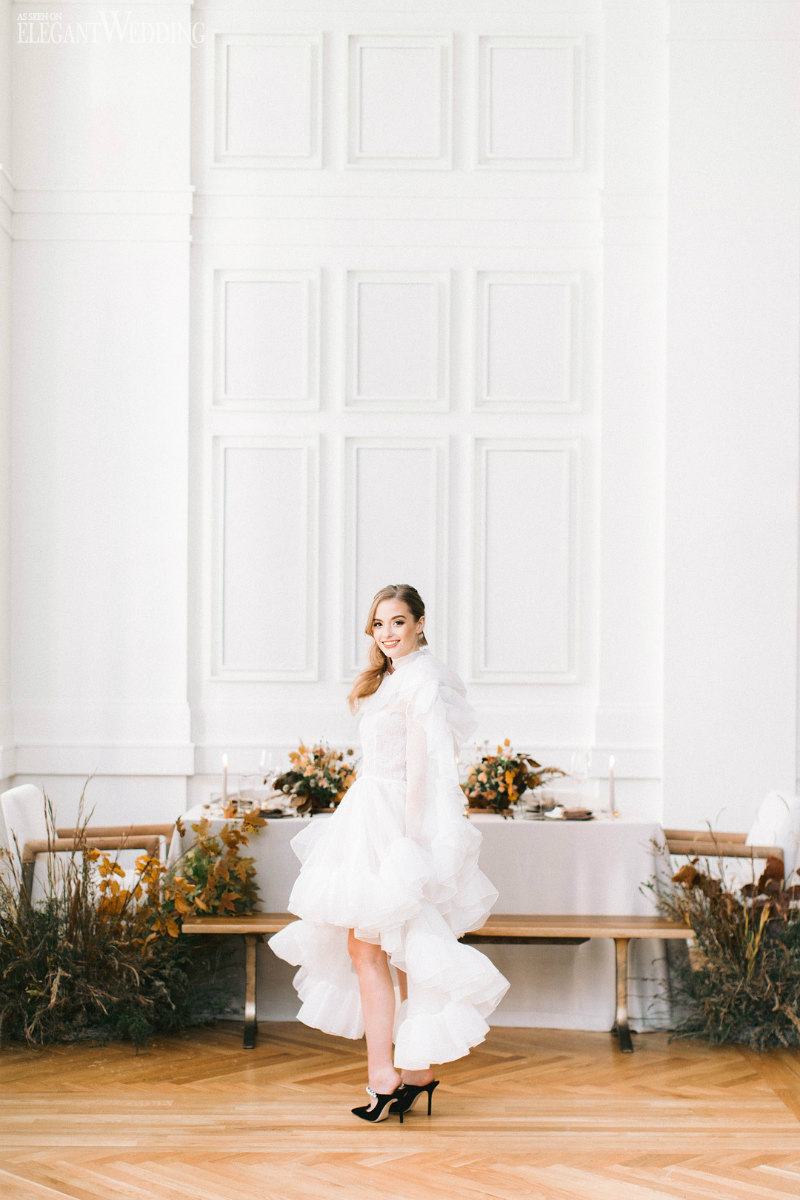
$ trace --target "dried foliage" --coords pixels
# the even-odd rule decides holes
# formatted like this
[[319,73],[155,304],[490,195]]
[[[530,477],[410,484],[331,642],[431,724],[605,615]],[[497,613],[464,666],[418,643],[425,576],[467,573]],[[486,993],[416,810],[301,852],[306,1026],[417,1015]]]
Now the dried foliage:
[[[190,826],[196,839],[178,861],[166,872],[158,928],[172,937],[178,937],[180,917],[194,913],[228,915],[245,913],[253,910],[259,894],[253,857],[242,857],[240,849],[248,845],[250,836],[266,826],[267,821],[255,812],[244,815],[240,823],[212,832],[211,823],[206,819]],[[186,834],[183,824],[178,820],[177,825],[181,838]]]
[[[173,1031],[223,1012],[229,1007],[223,975],[230,963],[230,946],[218,946],[223,939],[180,936],[180,916],[193,911],[242,911],[256,895],[251,865],[237,854],[247,835],[229,838],[225,829],[213,840],[203,828],[197,842],[169,873],[159,861],[140,855],[131,887],[124,887],[125,871],[114,858],[86,845],[86,820],[80,817],[76,852],[47,857],[48,869],[43,897],[31,905],[23,893],[16,861],[3,851],[5,871],[0,872],[0,1041],[23,1040],[31,1044],[92,1039],[130,1038],[139,1048],[157,1031]],[[48,840],[55,839],[55,823],[51,804],[47,801]]]
[[515,753],[508,738],[502,745],[498,745],[496,755],[484,754],[479,761],[469,767],[466,781],[462,786],[470,807],[508,814],[512,806],[526,790],[532,790],[542,785],[548,779],[565,773],[559,769],[552,767],[543,767],[528,755]]
[[344,752],[335,750],[323,743],[308,747],[301,743],[296,751],[290,752],[289,757],[292,767],[274,780],[274,788],[291,798],[290,802],[298,813],[311,813],[328,810],[338,804],[357,776],[353,759],[354,752],[351,748]]
[[726,887],[721,860],[712,872],[709,862],[689,861],[667,882],[660,881],[651,885],[663,914],[692,928],[695,942],[687,961],[673,966],[680,1015],[676,1035],[703,1038],[713,1043],[743,1043],[756,1050],[800,1044],[800,886],[784,884],[782,861],[770,857],[760,878],[739,888]]

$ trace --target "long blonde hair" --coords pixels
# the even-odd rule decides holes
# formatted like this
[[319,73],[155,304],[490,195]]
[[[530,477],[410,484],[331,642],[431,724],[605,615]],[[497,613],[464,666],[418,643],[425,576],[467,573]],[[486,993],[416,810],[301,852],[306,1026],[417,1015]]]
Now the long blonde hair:
[[[390,661],[373,639],[373,627],[376,609],[381,602],[388,599],[397,599],[408,607],[416,623],[426,614],[424,602],[415,588],[407,584],[386,586],[376,593],[371,604],[365,625],[364,631],[371,639],[368,658],[368,665],[356,678],[348,698],[351,711],[356,711],[359,701],[377,691],[390,665]],[[418,636],[420,646],[428,645],[424,633],[422,630]]]

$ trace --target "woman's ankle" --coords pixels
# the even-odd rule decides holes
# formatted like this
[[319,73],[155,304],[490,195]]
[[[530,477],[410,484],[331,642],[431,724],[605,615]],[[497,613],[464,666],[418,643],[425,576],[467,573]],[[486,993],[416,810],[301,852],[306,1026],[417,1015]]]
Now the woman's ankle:
[[414,1086],[424,1086],[435,1078],[431,1068],[427,1069],[414,1071],[404,1070],[401,1072],[402,1078],[402,1082]]
[[390,1094],[394,1091],[401,1081],[400,1075],[392,1068],[369,1072],[369,1086],[378,1093],[386,1095]]

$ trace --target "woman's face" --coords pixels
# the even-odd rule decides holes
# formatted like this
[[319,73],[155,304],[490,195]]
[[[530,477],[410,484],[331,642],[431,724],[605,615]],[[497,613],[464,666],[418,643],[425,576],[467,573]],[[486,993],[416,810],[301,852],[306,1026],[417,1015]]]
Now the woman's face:
[[389,659],[396,660],[419,648],[418,635],[424,627],[424,615],[419,621],[415,621],[409,608],[404,602],[397,599],[387,599],[380,602],[376,609],[373,621],[372,634],[378,646]]

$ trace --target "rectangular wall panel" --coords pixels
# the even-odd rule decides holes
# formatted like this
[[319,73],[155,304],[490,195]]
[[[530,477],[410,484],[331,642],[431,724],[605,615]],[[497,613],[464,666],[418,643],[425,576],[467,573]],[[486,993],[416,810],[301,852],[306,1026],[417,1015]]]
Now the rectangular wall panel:
[[444,409],[448,404],[449,328],[449,278],[446,272],[363,272],[348,272],[346,312],[348,353],[346,397],[349,408]]
[[319,278],[315,271],[217,271],[214,286],[215,404],[230,406],[300,409],[317,407],[319,399]]
[[480,37],[479,164],[486,166],[555,169],[579,166],[583,124],[582,47],[580,39],[565,38],[495,37]]
[[318,519],[316,494],[317,450],[313,439],[230,439],[215,440],[215,495],[217,536],[213,564],[215,605],[213,674],[219,677],[271,680],[316,678],[316,646]]
[[218,36],[216,50],[215,125],[215,161],[229,167],[319,167],[321,159],[321,43],[318,37],[301,37],[232,34]]
[[568,411],[580,407],[580,356],[581,336],[579,279],[571,274],[544,274],[529,272],[478,272],[476,291],[476,403],[478,407],[520,410]]
[[349,86],[349,165],[388,168],[444,168],[449,165],[451,133],[450,92],[450,40],[446,38],[404,36],[350,37]]
[[575,611],[575,538],[574,463],[577,448],[570,442],[502,441],[480,440],[476,447],[476,494],[475,631],[474,675],[479,680],[546,682],[571,681],[574,671]]
[[443,440],[412,439],[395,441],[373,439],[349,439],[346,448],[346,478],[347,496],[345,542],[347,553],[347,590],[345,605],[349,630],[347,674],[365,665],[367,642],[362,628],[373,595],[388,584],[409,583],[420,592],[429,614],[425,630],[434,649],[445,658],[446,619],[444,585],[447,548],[447,528],[445,506],[447,482],[447,443]]

